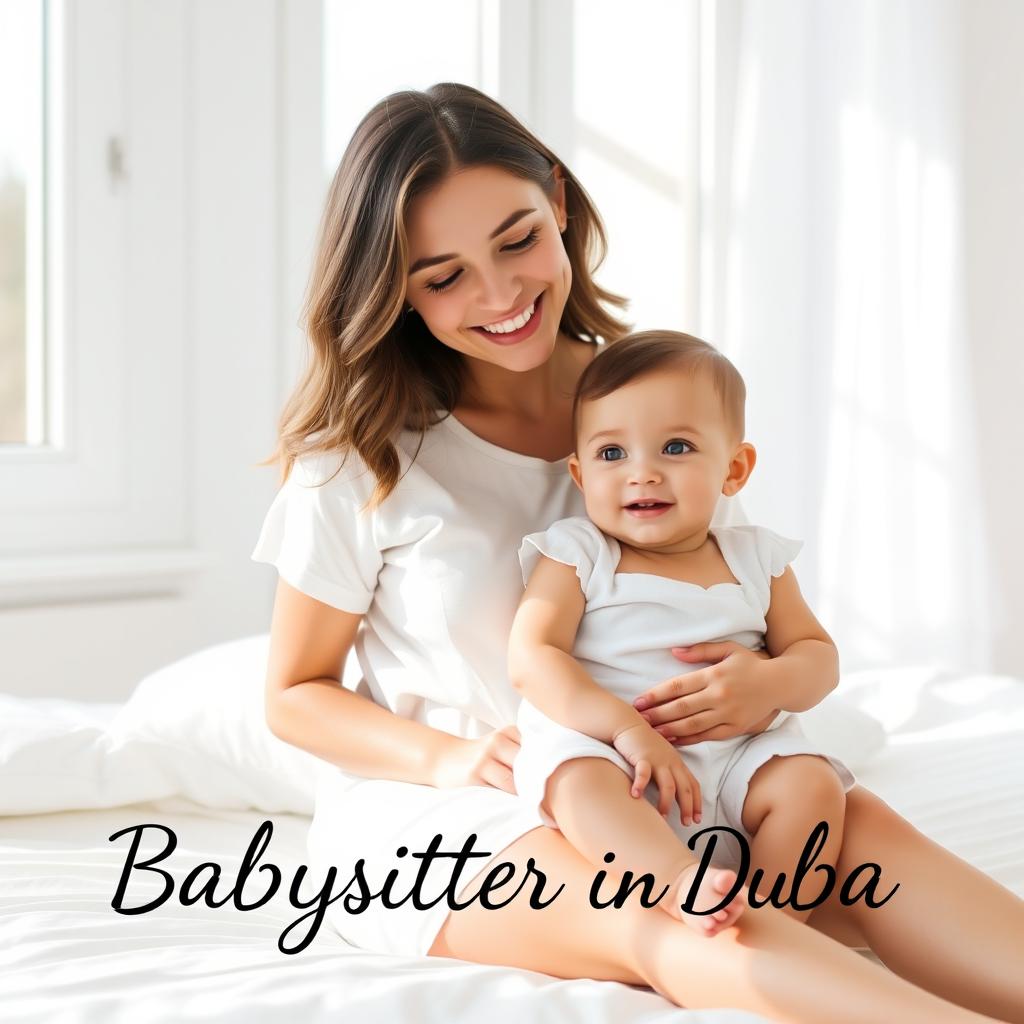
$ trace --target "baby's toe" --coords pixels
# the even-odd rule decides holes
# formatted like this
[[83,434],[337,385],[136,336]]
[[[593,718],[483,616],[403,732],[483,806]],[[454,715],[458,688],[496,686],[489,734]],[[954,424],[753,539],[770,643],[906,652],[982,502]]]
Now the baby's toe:
[[729,891],[735,884],[737,877],[734,871],[727,869],[720,869],[712,880],[712,887],[717,892],[723,894]]

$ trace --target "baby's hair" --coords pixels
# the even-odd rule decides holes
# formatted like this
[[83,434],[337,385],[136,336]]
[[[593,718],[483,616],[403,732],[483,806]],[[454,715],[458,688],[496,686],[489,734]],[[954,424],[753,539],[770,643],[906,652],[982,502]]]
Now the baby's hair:
[[668,330],[653,330],[630,334],[605,348],[587,366],[578,381],[572,412],[574,434],[578,435],[580,414],[583,403],[604,397],[639,378],[669,366],[678,367],[695,376],[706,375],[720,399],[727,424],[731,427],[737,441],[743,440],[745,429],[745,385],[741,375],[727,357],[705,341],[690,335]]

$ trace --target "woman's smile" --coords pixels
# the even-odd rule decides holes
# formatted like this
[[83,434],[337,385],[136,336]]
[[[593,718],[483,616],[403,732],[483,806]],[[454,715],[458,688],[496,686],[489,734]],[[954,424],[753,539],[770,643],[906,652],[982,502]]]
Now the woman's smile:
[[542,319],[543,292],[516,316],[487,326],[475,326],[471,328],[476,333],[499,345],[507,345],[514,344],[533,335],[537,329]]

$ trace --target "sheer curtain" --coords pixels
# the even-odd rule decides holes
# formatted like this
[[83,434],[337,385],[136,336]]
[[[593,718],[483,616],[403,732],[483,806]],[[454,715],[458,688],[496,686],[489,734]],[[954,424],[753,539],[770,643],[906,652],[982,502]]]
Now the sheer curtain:
[[721,0],[702,4],[701,333],[723,347],[747,378],[749,396],[748,435],[761,457],[743,501],[751,519],[807,541],[795,568],[805,593],[840,647],[844,669],[912,663],[982,671],[990,667],[994,623],[980,486],[965,295],[961,6],[955,0]]

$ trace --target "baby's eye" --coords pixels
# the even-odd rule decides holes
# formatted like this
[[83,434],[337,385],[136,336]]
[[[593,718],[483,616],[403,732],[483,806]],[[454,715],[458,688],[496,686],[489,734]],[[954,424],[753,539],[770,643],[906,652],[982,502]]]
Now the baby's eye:
[[620,446],[607,446],[598,451],[598,458],[605,461],[617,461],[625,457],[625,452]]
[[664,449],[665,453],[672,455],[678,455],[685,454],[686,451],[692,451],[693,447],[686,441],[679,439],[673,439],[666,444]]

